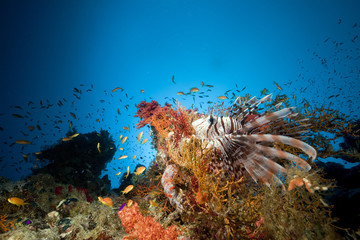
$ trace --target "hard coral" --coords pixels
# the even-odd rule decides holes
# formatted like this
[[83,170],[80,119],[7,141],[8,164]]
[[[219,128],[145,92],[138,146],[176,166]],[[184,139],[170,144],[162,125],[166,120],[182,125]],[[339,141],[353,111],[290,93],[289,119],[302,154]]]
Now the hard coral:
[[162,240],[160,239],[166,240],[177,239],[180,233],[175,226],[171,226],[165,230],[159,222],[155,222],[153,218],[149,216],[145,217],[140,213],[139,208],[137,202],[130,207],[130,208],[126,207],[119,211],[118,214],[122,224],[125,228],[126,232],[130,234],[122,239],[124,240],[129,239],[133,239],[144,240],[142,239],[151,240]]

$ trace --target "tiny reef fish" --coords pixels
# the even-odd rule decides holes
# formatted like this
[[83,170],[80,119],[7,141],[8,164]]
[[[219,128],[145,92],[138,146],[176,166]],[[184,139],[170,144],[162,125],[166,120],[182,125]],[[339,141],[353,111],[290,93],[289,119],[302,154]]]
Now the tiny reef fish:
[[113,89],[112,92],[116,92],[116,91],[121,89],[122,91],[122,89],[123,88],[117,87]]
[[120,191],[124,194],[126,194],[131,191],[134,187],[133,185],[131,185],[127,186],[123,191]]
[[275,86],[276,84],[277,89],[281,91],[283,89],[274,81]]
[[133,200],[129,199],[127,203],[127,207],[130,208],[132,206],[133,202]]
[[124,159],[129,157],[126,155],[124,155],[118,158],[118,160]]
[[227,97],[225,96],[219,96],[218,99],[223,100],[227,99]]
[[143,173],[146,169],[144,166],[140,166],[142,167],[138,167],[135,173],[135,175],[139,175]]
[[120,212],[127,204],[128,203],[123,203],[119,209]]
[[126,178],[129,176],[130,170],[129,166],[128,165],[127,170]]
[[121,172],[120,170],[117,174],[116,172],[116,176],[120,175],[121,173]]
[[194,87],[190,89],[190,92],[198,92],[200,90],[198,88]]
[[30,203],[25,203],[24,200],[21,199],[16,197],[11,197],[13,198],[9,198],[8,201],[10,203],[18,206],[19,208],[20,206],[25,207],[23,206]]
[[113,203],[112,199],[108,197],[104,198],[103,198],[99,196],[98,199],[101,203],[105,205],[110,207],[111,208],[113,207]]
[[138,136],[138,140],[137,141],[139,142],[143,135],[143,131],[139,133]]
[[99,153],[101,153],[100,146],[100,142],[98,142],[97,145],[97,149]]
[[21,144],[32,144],[32,142],[25,140],[18,140],[14,143]]
[[127,136],[126,136],[122,139],[121,144],[124,144],[126,142],[127,138]]
[[147,138],[143,140],[141,144],[145,144],[148,140]]

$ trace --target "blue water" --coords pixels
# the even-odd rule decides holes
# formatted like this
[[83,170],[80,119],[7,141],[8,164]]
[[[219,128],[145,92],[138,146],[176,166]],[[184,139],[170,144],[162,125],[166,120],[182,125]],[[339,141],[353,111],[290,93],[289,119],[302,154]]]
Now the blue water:
[[[172,97],[188,108],[194,106],[207,113],[208,101],[221,102],[217,98],[228,90],[245,89],[240,95],[250,94],[260,96],[260,91],[266,88],[275,94],[284,93],[298,98],[292,102],[300,108],[305,97],[311,104],[327,105],[331,102],[333,107],[355,119],[359,119],[360,75],[360,41],[357,37],[360,33],[360,2],[355,0],[344,3],[337,1],[278,1],[274,4],[267,1],[148,1],[61,1],[0,1],[0,48],[0,75],[2,85],[0,89],[0,125],[3,129],[0,133],[1,144],[0,153],[0,175],[14,179],[19,179],[31,173],[30,168],[37,164],[33,153],[53,144],[66,135],[70,120],[80,133],[103,129],[108,130],[120,146],[119,135],[129,136],[123,152],[117,151],[112,162],[108,164],[107,171],[113,187],[118,187],[120,176],[114,176],[118,171],[125,172],[128,165],[133,172],[137,163],[148,165],[154,158],[155,151],[151,146],[151,141],[141,146],[136,140],[139,132],[144,131],[144,138],[150,139],[148,128],[136,129],[135,125],[140,119],[132,117],[136,111],[135,105],[143,100],[150,101],[154,99],[162,105],[166,102],[173,104]],[[178,91],[188,92],[192,87],[198,87],[203,94],[198,93],[191,96],[177,96]],[[34,145],[19,146],[10,144],[19,139],[31,140]],[[27,127],[39,124],[42,130],[29,131]],[[81,90],[80,100],[73,95],[74,88]],[[47,98],[52,107],[40,109],[40,101],[47,105]],[[22,162],[22,154],[29,154],[29,163]],[[13,113],[28,116],[22,119],[12,117]],[[201,82],[215,86],[211,88],[202,87]],[[122,87],[124,91],[110,92],[116,87]],[[130,156],[125,160],[117,160],[123,154]],[[282,87],[282,92],[276,88],[274,81]],[[130,131],[123,130],[123,126],[130,126]],[[69,113],[76,113],[76,121]],[[56,105],[59,100],[63,102],[63,106]],[[175,85],[170,79],[175,75]],[[137,159],[130,159],[136,153]],[[118,107],[122,115],[116,112]],[[14,107],[21,106],[22,110]]]

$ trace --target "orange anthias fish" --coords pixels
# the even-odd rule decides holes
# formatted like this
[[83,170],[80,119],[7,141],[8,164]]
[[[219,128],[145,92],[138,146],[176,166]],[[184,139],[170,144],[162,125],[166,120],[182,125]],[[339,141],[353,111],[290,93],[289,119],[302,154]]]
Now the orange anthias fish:
[[17,140],[16,143],[19,144],[33,144],[29,141],[25,140]]
[[133,200],[129,199],[127,203],[127,207],[131,208],[130,207],[132,206],[133,202]]
[[131,191],[134,187],[133,185],[130,185],[126,187],[122,192],[124,194],[126,194]]
[[126,155],[123,155],[117,159],[119,160],[124,159],[129,157]]
[[99,196],[98,199],[101,203],[112,208],[113,207],[113,203],[112,199],[108,197],[104,198],[103,198]]
[[138,143],[141,139],[143,135],[143,131],[139,133],[138,136],[138,141],[137,139]]
[[227,97],[225,96],[219,96],[218,99],[223,100],[227,99]]
[[124,144],[126,142],[127,138],[127,136],[126,136],[122,139],[121,144]]
[[180,92],[182,91],[178,92],[177,91],[177,95],[185,95],[184,92]]
[[144,139],[141,144],[145,144],[148,140],[149,139]]
[[200,90],[198,88],[194,87],[190,89],[190,92],[198,92]]
[[142,167],[138,167],[135,173],[137,175],[139,175],[143,173],[146,169],[144,166],[140,166]]
[[127,170],[126,178],[129,176],[130,170],[129,166],[128,165]]
[[122,89],[123,88],[117,87],[113,89],[112,92],[116,92],[116,91],[121,89],[122,91]]
[[18,206],[19,208],[20,206],[25,207],[23,206],[30,203],[25,203],[24,200],[21,199],[16,197],[11,197],[13,198],[9,198],[8,201],[10,203]]
[[274,80],[274,83],[278,89],[279,90],[281,91],[282,89]]

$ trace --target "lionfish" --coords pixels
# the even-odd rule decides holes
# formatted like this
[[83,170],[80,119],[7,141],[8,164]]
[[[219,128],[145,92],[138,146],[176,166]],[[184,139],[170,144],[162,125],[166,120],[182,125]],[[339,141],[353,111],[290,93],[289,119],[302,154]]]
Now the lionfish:
[[307,125],[295,124],[307,119],[290,122],[284,122],[284,118],[292,118],[296,116],[292,107],[280,109],[281,103],[277,104],[260,115],[256,111],[260,104],[271,101],[272,93],[258,100],[254,97],[242,104],[240,98],[236,99],[231,110],[227,111],[229,116],[223,116],[215,117],[210,110],[209,115],[196,120],[192,124],[196,132],[196,138],[208,141],[208,147],[215,147],[221,154],[221,158],[212,162],[210,167],[213,171],[218,170],[223,170],[227,176],[233,176],[239,179],[246,171],[256,183],[260,181],[269,186],[272,181],[284,188],[282,183],[278,176],[286,173],[286,169],[271,159],[278,158],[287,160],[295,164],[305,171],[309,171],[311,167],[305,160],[300,157],[285,151],[273,147],[279,143],[291,146],[295,148],[300,149],[309,156],[311,160],[315,159],[317,154],[316,150],[305,142],[288,136],[282,135],[283,130],[282,126],[293,124],[292,130],[300,134],[299,127],[305,128]]

